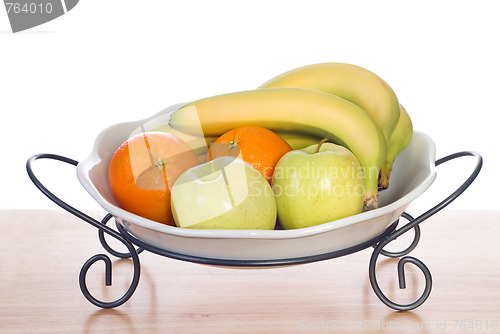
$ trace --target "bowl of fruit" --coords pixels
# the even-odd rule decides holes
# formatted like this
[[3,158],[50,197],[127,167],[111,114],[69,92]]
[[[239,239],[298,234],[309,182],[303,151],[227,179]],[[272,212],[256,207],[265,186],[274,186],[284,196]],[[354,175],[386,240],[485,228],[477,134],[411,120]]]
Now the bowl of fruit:
[[372,72],[357,66],[338,63],[327,63],[302,67],[279,75],[256,89],[213,96],[187,103],[175,104],[145,119],[112,125],[101,132],[96,139],[91,154],[77,165],[77,176],[82,185],[97,202],[115,218],[118,228],[136,242],[158,251],[196,259],[247,263],[263,263],[275,261],[305,261],[334,256],[362,246],[368,247],[391,228],[411,202],[425,191],[436,178],[434,142],[424,133],[414,131],[409,116],[388,84]]

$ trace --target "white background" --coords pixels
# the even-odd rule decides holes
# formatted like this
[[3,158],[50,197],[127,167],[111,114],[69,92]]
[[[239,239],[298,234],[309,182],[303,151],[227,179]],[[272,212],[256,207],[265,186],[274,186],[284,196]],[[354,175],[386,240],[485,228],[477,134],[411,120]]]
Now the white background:
[[[244,1],[82,0],[69,13],[53,21],[20,33],[12,34],[5,10],[0,7],[0,51],[1,175],[0,209],[51,209],[58,208],[36,189],[26,174],[25,163],[32,154],[45,152],[60,154],[80,161],[90,153],[94,139],[101,130],[115,123],[145,118],[170,105],[222,93],[255,88],[275,75],[300,66],[321,62],[346,62],[364,67],[378,74],[390,84],[411,116],[416,130],[429,134],[436,144],[438,158],[457,151],[476,150],[484,156],[484,167],[476,181],[451,207],[458,209],[495,209],[497,172],[500,161],[497,148],[500,86],[499,1],[275,1]],[[73,167],[41,160],[35,165],[43,182],[64,199],[81,209],[97,209],[97,205],[79,184]],[[473,159],[451,162],[439,169],[436,183],[410,207],[427,208],[453,191],[473,169]]]

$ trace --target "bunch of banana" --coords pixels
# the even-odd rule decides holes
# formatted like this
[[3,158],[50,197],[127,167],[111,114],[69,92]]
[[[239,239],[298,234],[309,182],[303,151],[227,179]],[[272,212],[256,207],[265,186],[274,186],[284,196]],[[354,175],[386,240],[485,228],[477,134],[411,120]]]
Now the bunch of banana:
[[261,126],[277,132],[297,133],[315,137],[329,137],[333,141],[350,149],[357,158],[365,174],[365,208],[378,208],[378,181],[380,170],[386,159],[387,148],[384,134],[374,121],[370,115],[357,105],[335,95],[317,90],[297,88],[268,88],[224,94],[206,98],[192,102],[178,109],[171,114],[170,121],[170,126],[175,129],[192,134],[202,134],[206,136],[218,136],[230,130],[240,126],[249,125]]
[[[386,160],[381,168],[380,174],[379,189],[387,189],[392,165],[395,158],[409,143],[408,138],[411,142],[412,131],[411,124],[405,119],[400,125],[400,106],[396,95],[390,86],[376,74],[361,67],[343,63],[321,63],[301,67],[284,73],[270,80],[259,87],[260,88],[291,87],[318,90],[339,96],[357,105],[372,117],[383,133],[388,146]],[[399,126],[398,132],[394,130]],[[404,111],[406,119],[408,115]]]

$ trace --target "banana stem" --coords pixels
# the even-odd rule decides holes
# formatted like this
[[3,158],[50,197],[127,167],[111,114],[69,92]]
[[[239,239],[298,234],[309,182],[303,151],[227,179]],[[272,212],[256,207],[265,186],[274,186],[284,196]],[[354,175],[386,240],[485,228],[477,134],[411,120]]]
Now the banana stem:
[[378,202],[378,194],[372,193],[367,193],[365,196],[364,202],[364,206],[365,210],[377,209],[379,207]]
[[378,183],[378,190],[381,191],[387,189],[389,185],[389,178],[392,168],[386,160],[380,170],[380,171]]

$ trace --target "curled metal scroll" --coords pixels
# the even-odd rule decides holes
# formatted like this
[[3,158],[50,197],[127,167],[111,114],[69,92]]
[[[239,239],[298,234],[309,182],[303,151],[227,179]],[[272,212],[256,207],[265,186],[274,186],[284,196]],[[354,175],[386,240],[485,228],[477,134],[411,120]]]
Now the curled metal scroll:
[[[418,243],[420,236],[419,224],[436,213],[441,210],[449,204],[465,191],[478,175],[482,167],[482,157],[478,153],[471,151],[464,151],[449,155],[436,161],[436,166],[453,159],[465,156],[472,156],[476,158],[477,162],[474,170],[463,184],[455,191],[441,202],[415,219],[407,213],[403,213],[402,217],[408,219],[409,223],[398,229],[381,241],[375,248],[372,254],[369,265],[369,278],[373,289],[378,298],[386,305],[396,310],[403,311],[411,310],[416,308],[423,304],[430,294],[432,286],[432,278],[429,270],[425,264],[416,258],[406,255],[414,249]],[[398,304],[386,297],[381,290],[376,277],[375,270],[378,257],[381,254],[391,257],[399,257],[403,256],[398,263],[398,268],[399,286],[401,290],[406,288],[405,268],[406,263],[410,263],[418,267],[424,275],[425,279],[425,287],[421,296],[414,302],[407,304]],[[399,252],[392,252],[384,251],[383,248],[388,244],[413,228],[415,232],[414,239],[410,246],[404,250]]]
[[[415,237],[411,244],[404,250],[397,252],[392,252],[384,251],[384,247],[391,242],[410,229],[403,229],[406,231],[402,232],[403,228],[398,229],[392,234],[383,240],[376,246],[371,258],[369,266],[369,278],[373,289],[378,298],[386,305],[396,310],[403,311],[414,309],[423,304],[430,294],[432,286],[432,277],[430,272],[423,262],[411,256],[405,256],[408,254],[416,247],[420,238],[420,230],[418,224],[413,227],[415,231]],[[379,254],[394,258],[398,258],[404,255],[398,262],[398,269],[399,289],[405,289],[406,287],[405,264],[409,262],[418,267],[423,273],[425,277],[425,286],[423,294],[415,302],[408,304],[399,304],[392,301],[384,295],[378,283],[375,272],[375,268]],[[404,212],[401,216],[409,220],[410,221],[409,226],[414,219],[408,214]]]
[[[132,253],[125,253],[119,252],[115,250],[110,246],[109,245],[105,239],[105,236],[104,229],[98,229],[98,234],[100,242],[104,249],[114,256],[124,259],[132,257]],[[101,224],[106,225],[109,220],[113,217],[109,212],[101,221]],[[139,254],[145,249],[141,247],[140,247],[135,251]]]
[[[113,308],[121,305],[127,301],[133,294],[139,283],[140,271],[140,263],[138,254],[142,249],[136,250],[133,244],[128,241],[120,234],[116,231],[106,226],[106,222],[112,217],[110,214],[106,215],[102,222],[96,220],[64,202],[47,189],[38,179],[34,174],[32,168],[32,164],[35,160],[42,159],[50,159],[64,162],[75,166],[79,165],[77,161],[62,156],[51,154],[38,154],[29,158],[26,165],[27,171],[30,178],[38,189],[50,199],[62,208],[95,227],[99,230],[99,237],[104,248],[112,254],[121,258],[132,258],[134,269],[133,279],[129,288],[122,297],[114,301],[106,302],[96,299],[90,292],[86,284],[86,276],[89,269],[95,262],[102,261],[105,263],[105,285],[109,287],[112,283],[112,263],[109,257],[104,254],[98,254],[91,257],[83,266],[80,272],[79,279],[80,288],[85,297],[93,304],[102,308]],[[128,248],[129,253],[121,253],[113,250],[107,243],[104,238],[104,232],[124,244]]]
[[[385,250],[382,248],[380,252],[382,255],[393,258],[398,258],[406,255],[410,253],[417,245],[420,239],[421,233],[419,225],[415,225],[413,229],[414,229],[414,238],[412,242],[406,249],[396,252],[389,251]],[[414,218],[409,214],[405,212],[404,211],[401,215],[401,216],[411,222]],[[377,246],[373,246],[374,248]]]

